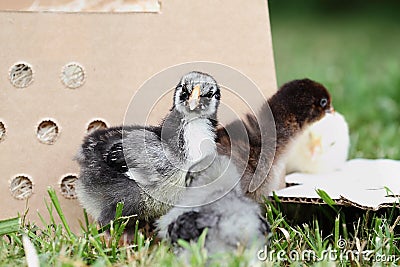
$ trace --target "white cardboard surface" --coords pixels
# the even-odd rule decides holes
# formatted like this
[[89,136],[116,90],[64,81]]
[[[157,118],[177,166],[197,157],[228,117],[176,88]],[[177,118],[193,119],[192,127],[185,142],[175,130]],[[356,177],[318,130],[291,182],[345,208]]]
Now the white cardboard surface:
[[334,200],[339,204],[358,206],[359,208],[376,210],[382,207],[392,206],[393,204],[400,201],[400,161],[385,159],[379,159],[375,160],[367,159],[354,159],[348,161],[342,169],[331,173],[323,174],[316,174],[294,173],[286,176],[286,182],[294,185],[275,192],[284,202],[297,202],[308,203],[320,198],[316,192],[316,189],[322,189]]

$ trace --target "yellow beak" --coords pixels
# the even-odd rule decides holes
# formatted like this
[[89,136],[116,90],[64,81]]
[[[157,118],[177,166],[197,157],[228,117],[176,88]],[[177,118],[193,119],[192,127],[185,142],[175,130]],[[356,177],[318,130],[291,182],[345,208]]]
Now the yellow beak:
[[190,110],[194,110],[198,105],[200,100],[200,85],[196,85],[193,89],[190,96],[188,101]]
[[335,112],[335,110],[332,105],[329,110],[326,110],[326,113],[334,114]]

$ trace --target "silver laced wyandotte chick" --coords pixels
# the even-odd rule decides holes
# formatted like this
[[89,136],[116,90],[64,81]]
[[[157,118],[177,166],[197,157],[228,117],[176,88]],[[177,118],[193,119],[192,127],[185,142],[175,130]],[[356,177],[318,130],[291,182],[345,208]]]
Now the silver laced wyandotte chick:
[[349,129],[348,125],[344,117],[339,112],[335,111],[334,113],[328,114],[323,118],[321,120],[314,123],[304,131],[301,135],[295,142],[290,150],[286,165],[286,173],[298,172],[309,173],[328,173],[342,168],[347,160],[348,156],[350,142]]
[[[101,225],[105,225],[114,219],[117,202],[124,203],[122,215],[127,216],[136,215],[141,223],[152,223],[157,218],[167,212],[171,205],[179,198],[180,192],[184,187],[187,169],[187,165],[215,152],[215,128],[217,124],[217,111],[220,99],[220,89],[213,77],[207,74],[193,71],[183,76],[175,89],[172,108],[169,113],[158,126],[130,126],[118,127],[95,131],[85,138],[77,157],[80,168],[80,174],[77,184],[77,195],[80,202],[90,215]],[[136,220],[131,220],[126,229],[130,229]]]
[[[217,132],[217,140],[220,153],[232,154],[236,163],[245,167],[245,172],[241,181],[243,191],[250,197],[260,202],[272,192],[285,187],[285,163],[291,146],[297,137],[311,124],[321,119],[328,113],[332,113],[331,97],[327,89],[321,84],[310,79],[292,80],[285,84],[271,97],[267,101],[256,115],[248,114],[245,120],[237,120],[227,125],[223,128],[219,128]],[[236,130],[244,127],[246,135],[235,134]]]
[[[256,251],[264,247],[267,242],[267,236],[270,232],[270,227],[266,220],[261,216],[261,209],[258,203],[244,195],[241,189],[240,182],[241,176],[232,160],[227,156],[220,155],[215,158],[208,157],[195,164],[190,168],[186,178],[187,187],[182,197],[175,207],[157,221],[158,237],[168,240],[175,245],[179,239],[196,242],[206,227],[207,233],[205,241],[205,247],[209,253],[232,252],[242,249],[252,249],[254,256]],[[176,250],[180,252],[181,248]]]

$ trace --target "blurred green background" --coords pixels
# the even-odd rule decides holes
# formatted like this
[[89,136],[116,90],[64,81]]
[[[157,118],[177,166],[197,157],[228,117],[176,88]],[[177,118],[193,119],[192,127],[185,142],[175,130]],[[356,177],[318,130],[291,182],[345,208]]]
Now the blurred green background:
[[278,83],[280,85],[292,79],[307,77],[318,81],[325,85],[331,92],[335,109],[344,115],[349,124],[351,135],[350,158],[360,157],[369,158],[387,158],[400,159],[400,1],[344,0],[309,0],[305,1],[291,0],[269,0],[269,4],[273,44]]

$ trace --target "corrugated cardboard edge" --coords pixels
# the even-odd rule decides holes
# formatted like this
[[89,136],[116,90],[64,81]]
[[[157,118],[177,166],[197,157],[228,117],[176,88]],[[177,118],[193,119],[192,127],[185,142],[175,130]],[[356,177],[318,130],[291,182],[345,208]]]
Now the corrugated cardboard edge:
[[286,176],[287,187],[277,191],[275,193],[282,203],[318,204],[322,204],[325,202],[318,196],[317,189],[325,191],[337,205],[356,207],[365,210],[369,210],[376,211],[383,208],[400,207],[400,175],[400,161],[385,159],[353,159],[346,162],[342,169],[334,172],[319,174],[310,174],[294,173]]
[[[383,208],[390,208],[395,207],[400,208],[400,203],[386,203],[380,204],[376,207],[372,207],[361,205],[346,198],[342,196],[341,197],[340,199],[333,199],[336,205],[346,207],[355,207],[364,210],[377,211]],[[278,196],[280,202],[283,203],[311,204],[314,205],[326,204],[323,199],[319,198],[296,197],[290,197]],[[271,197],[270,198],[271,200],[275,200]]]

